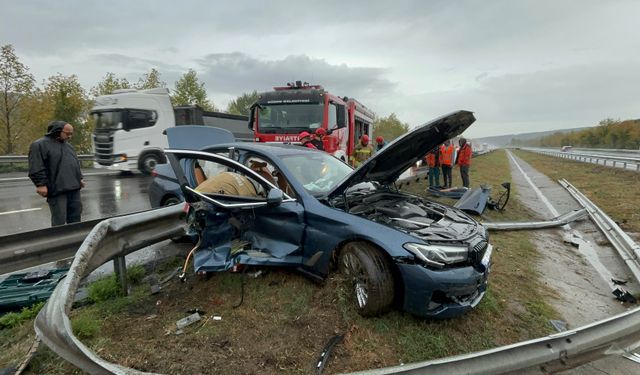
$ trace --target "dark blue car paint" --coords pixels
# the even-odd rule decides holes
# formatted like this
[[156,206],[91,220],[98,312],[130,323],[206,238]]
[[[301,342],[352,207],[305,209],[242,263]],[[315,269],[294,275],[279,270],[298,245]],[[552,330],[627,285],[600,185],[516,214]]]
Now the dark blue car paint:
[[[207,202],[207,221],[204,240],[194,258],[197,271],[216,271],[229,269],[236,264],[287,266],[297,268],[301,267],[322,277],[328,276],[333,255],[346,243],[352,241],[366,241],[378,247],[390,262],[397,281],[396,289],[400,292],[397,299],[403,310],[421,316],[444,318],[456,316],[472,308],[485,293],[488,268],[470,266],[450,267],[442,269],[430,268],[417,261],[413,254],[404,249],[403,245],[409,242],[426,243],[421,239],[393,228],[330,206],[326,196],[314,196],[305,190],[282,161],[282,157],[307,152],[319,152],[292,146],[230,143],[205,148],[209,152],[222,152],[232,147],[236,149],[237,161],[244,164],[249,157],[257,155],[271,163],[283,173],[296,193],[295,201],[285,201],[277,207],[260,207],[249,210],[236,210],[239,215],[248,215],[252,220],[250,229],[244,231],[242,239],[251,242],[251,248],[267,253],[270,257],[254,257],[242,252],[237,255],[231,255],[230,242],[233,230],[227,221],[229,213]],[[462,240],[481,235],[486,237],[484,228],[463,214],[462,218],[469,221],[467,232]],[[429,305],[435,295],[456,298],[457,302],[450,301],[432,305],[431,311]],[[184,164],[173,158],[172,165],[184,168]],[[188,176],[185,181],[193,181],[192,176]],[[168,150],[171,161],[173,150]]]

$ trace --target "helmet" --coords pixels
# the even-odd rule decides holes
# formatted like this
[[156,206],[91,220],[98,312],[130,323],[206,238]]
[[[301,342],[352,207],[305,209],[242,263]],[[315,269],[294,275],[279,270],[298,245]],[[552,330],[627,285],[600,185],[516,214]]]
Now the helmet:
[[368,145],[369,139],[368,135],[364,134],[361,138],[361,142],[366,145],[367,143]]
[[377,141],[375,142],[379,144],[384,142],[384,140],[382,136],[377,136],[375,140]]
[[316,128],[315,134],[321,136],[322,136],[326,135],[327,132],[326,131],[324,128],[318,128],[317,130]]
[[310,134],[308,132],[305,131],[301,132],[298,136],[298,140],[301,141],[305,138],[310,137]]

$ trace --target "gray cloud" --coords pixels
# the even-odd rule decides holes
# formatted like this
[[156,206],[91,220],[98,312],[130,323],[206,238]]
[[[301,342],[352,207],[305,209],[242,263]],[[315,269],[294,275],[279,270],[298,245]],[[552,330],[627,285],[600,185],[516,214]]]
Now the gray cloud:
[[200,76],[210,91],[226,94],[236,95],[254,90],[263,91],[297,80],[305,81],[311,84],[321,84],[326,88],[340,96],[363,97],[373,95],[391,95],[398,85],[385,77],[388,73],[388,69],[363,67],[351,67],[344,64],[335,65],[329,63],[323,59],[317,59],[304,55],[288,56],[280,60],[264,60],[255,58],[240,52],[228,53],[210,54],[198,60],[201,68]]

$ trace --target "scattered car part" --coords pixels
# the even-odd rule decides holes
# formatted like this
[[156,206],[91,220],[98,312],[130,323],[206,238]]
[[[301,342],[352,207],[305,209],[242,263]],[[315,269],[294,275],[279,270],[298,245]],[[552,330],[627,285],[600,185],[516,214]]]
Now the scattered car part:
[[176,324],[178,330],[181,330],[190,325],[200,320],[201,320],[201,315],[197,312],[194,313],[188,316],[177,321]]
[[329,340],[325,346],[316,363],[315,368],[317,375],[321,375],[332,352],[336,345],[340,343],[344,339],[344,335],[336,335]]
[[617,288],[612,291],[612,293],[616,298],[617,299],[622,302],[635,303],[633,304],[637,303],[637,299],[631,294],[627,291],[621,288]]
[[491,198],[488,199],[487,206],[488,208],[494,210],[503,211],[508,203],[510,195],[511,186],[510,182],[505,182],[500,185],[505,189],[498,198],[496,201]]
[[482,186],[479,188],[469,189],[459,200],[454,206],[454,207],[462,210],[468,213],[479,215],[482,215],[486,207],[487,203],[489,199],[491,188],[486,186]]
[[568,326],[567,322],[560,320],[549,320],[550,324],[559,332],[563,332],[567,330]]
[[559,182],[572,196],[579,204],[586,208],[592,220],[615,248],[623,260],[629,268],[637,281],[640,281],[640,246],[636,243],[619,227],[617,223],[613,220],[576,188],[565,179],[559,180]]
[[560,226],[567,224],[571,222],[585,218],[588,214],[585,208],[577,210],[571,211],[552,219],[545,221],[523,222],[483,222],[483,225],[490,230],[515,230],[538,229],[542,229]]
[[461,187],[445,188],[443,189],[439,187],[428,187],[427,190],[428,193],[435,196],[449,198],[454,199],[458,199],[462,198],[469,189],[465,187]]
[[640,354],[632,352],[627,352],[629,353],[624,353],[623,356],[624,357],[637,363],[640,364]]
[[68,268],[61,269],[45,270],[32,272],[11,274],[0,283],[0,312],[6,311],[17,310],[30,306],[36,303],[46,301],[49,297],[61,279],[67,274]]
[[627,280],[623,280],[612,278],[611,281],[612,281],[614,285],[626,285],[628,281]]

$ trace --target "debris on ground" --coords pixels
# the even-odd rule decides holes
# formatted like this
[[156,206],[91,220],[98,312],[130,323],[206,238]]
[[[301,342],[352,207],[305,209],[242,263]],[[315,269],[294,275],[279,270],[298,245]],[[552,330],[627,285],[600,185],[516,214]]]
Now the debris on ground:
[[626,285],[628,281],[629,280],[623,280],[619,279],[611,278],[611,281],[616,285]]
[[613,289],[612,293],[618,300],[622,302],[637,303],[637,299],[631,294],[627,291],[624,290],[620,288],[618,288],[614,290]]
[[200,314],[196,312],[188,316],[177,321],[176,325],[179,331],[186,327],[200,320],[201,320],[201,318]]
[[558,332],[562,332],[567,330],[568,329],[568,325],[567,322],[560,320],[549,320],[550,323]]
[[328,341],[318,359],[315,366],[316,374],[320,375],[324,369],[325,366],[335,346],[340,343],[344,339],[344,335],[340,334],[342,335],[337,335],[333,337]]

